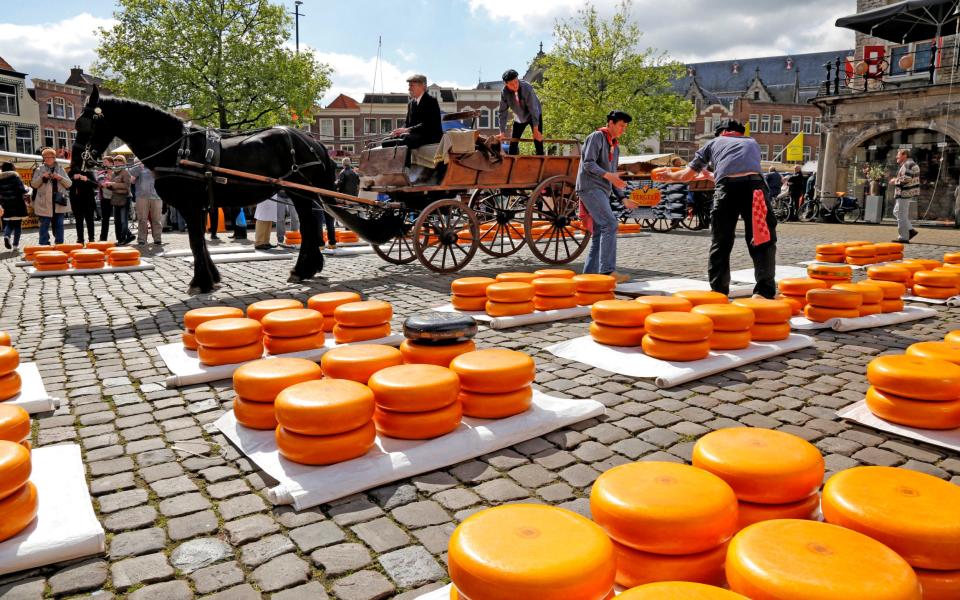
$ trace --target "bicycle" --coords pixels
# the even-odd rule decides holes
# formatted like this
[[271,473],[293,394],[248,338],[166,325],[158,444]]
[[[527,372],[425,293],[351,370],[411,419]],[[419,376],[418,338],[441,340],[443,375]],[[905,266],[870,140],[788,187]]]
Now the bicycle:
[[688,203],[686,209],[686,216],[681,220],[680,224],[683,228],[696,231],[706,229],[710,227],[710,218],[711,204],[709,196],[700,192],[693,192],[693,203]]
[[819,196],[812,199],[804,199],[800,206],[798,216],[801,221],[806,222],[831,220],[838,223],[853,222],[859,221],[862,216],[862,209],[856,197],[847,198],[846,192],[837,192],[837,203],[832,209],[827,209],[823,206]]
[[793,215],[794,205],[792,199],[789,194],[780,194],[771,201],[773,211],[778,223],[782,223],[790,220]]

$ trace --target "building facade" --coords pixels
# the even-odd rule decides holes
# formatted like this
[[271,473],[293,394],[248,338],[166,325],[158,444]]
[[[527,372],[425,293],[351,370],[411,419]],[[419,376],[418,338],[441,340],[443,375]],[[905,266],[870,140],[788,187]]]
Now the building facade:
[[40,116],[37,102],[32,98],[26,85],[26,74],[17,71],[0,56],[0,151],[27,154],[38,154],[40,146]]
[[85,91],[82,87],[58,83],[54,81],[39,79],[33,79],[32,95],[38,104],[40,111],[41,145],[55,149],[58,157],[69,159],[76,133],[74,127],[77,116],[82,112],[85,98]]

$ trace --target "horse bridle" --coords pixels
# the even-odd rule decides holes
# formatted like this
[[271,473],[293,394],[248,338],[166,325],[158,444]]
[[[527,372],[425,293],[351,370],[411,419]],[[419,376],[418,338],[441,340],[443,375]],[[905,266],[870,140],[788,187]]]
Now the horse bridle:
[[96,158],[98,152],[92,148],[92,140],[94,136],[95,126],[98,119],[102,118],[102,108],[96,107],[91,111],[93,115],[87,115],[88,110],[86,108],[76,123],[76,128],[78,133],[88,133],[88,139],[81,153],[81,157],[83,161],[82,170],[87,171],[93,166],[99,167],[102,166],[102,161]]

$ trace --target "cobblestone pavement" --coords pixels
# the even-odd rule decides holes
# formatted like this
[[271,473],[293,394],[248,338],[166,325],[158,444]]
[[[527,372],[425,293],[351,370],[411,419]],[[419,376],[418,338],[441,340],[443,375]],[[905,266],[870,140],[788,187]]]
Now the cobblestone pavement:
[[[167,600],[196,597],[244,600],[248,598],[368,600],[387,597],[410,598],[444,583],[447,538],[460,520],[484,507],[513,501],[547,502],[587,513],[590,485],[603,470],[634,459],[688,461],[695,438],[713,429],[740,425],[779,428],[814,442],[824,453],[829,472],[862,464],[904,466],[960,483],[960,457],[839,421],[834,410],[864,397],[866,363],[878,354],[901,351],[916,340],[934,340],[960,325],[960,309],[941,310],[939,318],[898,326],[845,333],[817,333],[817,346],[667,390],[548,355],[544,346],[586,333],[587,319],[478,334],[479,345],[520,349],[536,356],[539,388],[561,397],[596,398],[608,407],[605,415],[480,458],[297,513],[268,504],[263,490],[271,482],[210,426],[230,406],[234,394],[228,381],[167,390],[162,383],[167,373],[154,348],[179,339],[184,311],[211,303],[243,306],[264,298],[308,295],[333,289],[355,290],[393,303],[397,327],[405,316],[446,300],[451,276],[431,275],[417,264],[401,267],[384,264],[374,255],[328,259],[323,280],[304,285],[286,283],[287,261],[256,262],[220,265],[224,286],[211,296],[191,297],[184,293],[192,271],[181,258],[156,258],[156,271],[107,276],[29,279],[7,254],[0,254],[0,329],[10,331],[24,360],[37,361],[49,391],[64,400],[60,409],[35,420],[34,443],[38,446],[77,441],[82,447],[95,508],[107,533],[107,555],[0,578],[0,598],[80,597]],[[705,233],[678,232],[619,241],[621,269],[635,276],[683,275],[703,278],[709,238]],[[812,257],[814,243],[849,239],[890,240],[894,228],[793,224],[780,228],[779,264],[792,264]],[[906,256],[936,258],[960,245],[960,231],[924,229]],[[540,268],[527,252],[494,261],[479,253],[461,276]],[[742,238],[735,249],[734,269],[750,266]],[[169,247],[186,247],[186,236],[164,234]]]

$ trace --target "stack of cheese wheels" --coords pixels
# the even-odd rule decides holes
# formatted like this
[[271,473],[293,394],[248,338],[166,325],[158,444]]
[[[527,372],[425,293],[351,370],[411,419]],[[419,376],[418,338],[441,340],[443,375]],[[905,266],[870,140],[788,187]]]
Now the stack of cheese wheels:
[[618,223],[618,233],[641,233],[641,223]]
[[949,252],[944,254],[943,261],[943,266],[952,265],[960,265],[960,252]]
[[944,360],[960,366],[960,341],[927,341],[915,343],[908,347],[906,351],[906,355],[930,359]]
[[576,272],[568,269],[551,269],[541,269],[534,272],[534,275],[538,278],[552,278],[571,279],[576,276]]
[[354,381],[330,378],[324,378],[295,384],[285,388],[277,395],[274,407],[277,424],[275,438],[280,455],[296,463],[312,465],[325,465],[346,461],[363,455],[375,444],[376,430],[373,421],[375,407],[374,394],[367,386]]
[[866,404],[875,415],[887,421],[916,428],[945,430],[960,427],[960,366],[944,360],[905,355],[887,355],[873,359],[867,366],[867,380],[871,384],[866,393]]
[[79,249],[71,252],[70,257],[72,264],[75,269],[100,269],[104,267],[105,263],[105,255],[102,251],[95,249]]
[[778,341],[788,338],[790,334],[790,319],[794,310],[787,301],[758,298],[742,298],[734,300],[732,304],[751,309],[754,313],[755,318],[751,331],[751,341]]
[[29,450],[31,447],[31,427],[29,415],[26,410],[19,406],[15,405],[0,403],[0,440],[8,441],[24,445]]
[[31,472],[31,452],[24,445],[12,441],[0,440],[0,516],[0,542],[13,537],[25,529],[36,517],[38,509],[37,489],[29,479]]
[[69,255],[75,250],[79,250],[84,248],[83,244],[77,243],[61,243],[53,245],[54,250],[63,252]]
[[807,305],[804,310],[804,314],[809,321],[822,322],[835,318],[856,318],[860,316],[859,308],[863,302],[863,297],[860,292],[832,288],[830,289],[814,289],[807,292]]
[[848,265],[810,265],[807,269],[809,278],[825,281],[828,284],[848,282],[852,281],[852,268]]
[[302,236],[299,230],[285,232],[284,239],[284,243],[288,245],[300,245],[302,242]]
[[185,348],[192,350],[197,350],[198,348],[195,332],[196,328],[202,323],[213,320],[229,318],[243,318],[244,314],[242,310],[236,307],[216,306],[214,307],[205,307],[189,310],[184,316],[184,323],[185,331],[182,335],[182,342]]
[[706,304],[726,304],[730,301],[727,296],[719,292],[700,290],[687,290],[674,293],[673,296],[683,298],[689,301],[693,307]]
[[459,399],[465,415],[470,417],[492,419],[508,417],[525,411],[530,408],[533,394],[532,385],[535,375],[535,363],[529,355],[518,351],[496,348],[492,348],[462,354],[451,360],[450,369],[460,378],[460,392]]
[[346,229],[337,229],[336,232],[336,237],[337,243],[347,244],[348,243],[354,243],[359,242],[359,238],[358,234],[350,230]]
[[903,260],[903,244],[896,242],[886,242],[884,243],[878,243],[874,244],[877,251],[877,262],[889,262]]
[[913,283],[913,275],[917,272],[925,270],[931,270],[938,267],[935,266],[931,267],[926,266],[924,263],[916,262],[913,259],[892,263],[888,266],[894,266],[906,269],[910,272],[910,277],[905,284],[908,289],[912,287]]
[[826,281],[810,278],[790,278],[781,280],[778,284],[780,292],[784,299],[799,304],[801,312],[807,303],[806,298],[806,293],[812,289],[825,289],[830,286]]
[[918,265],[922,268],[918,270],[932,270],[942,266],[942,262],[932,259],[915,258],[911,259],[905,260],[901,263],[907,264],[911,264]]
[[684,298],[675,296],[641,296],[635,299],[635,301],[650,307],[654,313],[661,312],[690,312],[693,307],[692,303],[688,300]]
[[308,308],[284,309],[268,313],[260,320],[263,331],[263,343],[267,353],[275,355],[316,349],[323,347],[325,339],[323,330],[324,316],[318,311]]
[[399,347],[404,364],[431,364],[448,368],[451,361],[459,355],[476,350],[476,346],[473,340],[477,332],[477,322],[470,316],[453,313],[432,312],[412,315],[404,321],[404,340]]
[[508,281],[504,282],[496,282],[486,287],[486,297],[485,310],[488,315],[495,317],[500,317],[527,314],[534,312],[535,308],[534,301],[535,289],[532,283],[527,283],[516,281]]
[[44,250],[36,252],[32,255],[32,260],[37,271],[60,271],[69,269],[69,256],[63,252],[52,250]]
[[878,247],[874,244],[865,245],[847,248],[845,262],[849,265],[856,265],[860,266],[873,264],[879,262],[878,257]]
[[709,317],[689,312],[656,312],[645,318],[645,327],[646,331],[641,344],[644,353],[654,358],[670,361],[692,361],[706,358],[710,350],[710,337],[713,333],[713,323]]
[[116,243],[113,241],[91,241],[86,243],[86,247],[90,249],[95,249],[104,252],[109,248],[115,247]]
[[711,350],[736,350],[746,348],[751,342],[751,329],[755,322],[754,311],[749,308],[735,304],[703,304],[693,308],[691,312],[709,317],[713,324],[713,332],[709,338]]
[[870,279],[868,279],[860,283],[867,283],[881,289],[883,296],[881,302],[881,309],[883,313],[898,312],[903,310],[904,304],[902,297],[906,292],[906,286],[900,282]]
[[11,338],[8,332],[0,330],[0,346],[11,346],[12,342]]
[[35,262],[35,257],[36,253],[46,251],[54,251],[53,246],[49,245],[28,245],[23,248],[23,254],[26,261]]
[[843,263],[845,260],[845,244],[830,243],[828,244],[820,244],[816,246],[816,251],[815,260],[820,262],[831,263]]
[[303,308],[303,303],[294,299],[271,299],[252,303],[247,308],[246,313],[248,318],[253,319],[259,322],[269,313],[281,310],[298,309]]
[[359,344],[336,347],[330,350],[322,356],[320,365],[325,377],[354,381],[366,385],[370,377],[377,371],[402,364],[402,356],[399,350],[390,346],[375,344]]
[[115,247],[108,250],[107,254],[107,261],[111,267],[131,267],[140,265],[141,256],[139,251],[133,248]]
[[257,320],[246,318],[221,318],[204,322],[198,325],[194,331],[199,359],[202,364],[213,366],[219,365],[241,363],[261,358],[264,353],[261,324]]
[[531,283],[536,279],[540,277],[534,273],[526,272],[506,272],[496,275],[496,282],[501,283],[510,282]]
[[451,300],[453,308],[459,311],[470,311],[481,312],[485,310],[487,300],[486,291],[487,287],[495,283],[496,279],[485,277],[467,277],[454,280],[451,284]]
[[625,464],[607,470],[594,482],[590,497],[590,508],[593,520],[605,530],[614,543],[618,584],[627,588],[656,581],[690,581],[708,584],[722,584],[726,544],[737,528],[737,500],[731,487],[717,476],[692,466],[667,462],[648,461]]
[[392,307],[388,302],[377,300],[364,301],[347,303],[336,307],[334,311],[335,324],[333,330],[335,341],[339,343],[348,343],[372,340],[388,337],[391,331],[390,320],[393,315]]
[[534,309],[542,311],[574,308],[579,304],[576,296],[577,290],[577,283],[571,278],[544,277],[533,280],[532,284],[534,288]]
[[630,589],[617,596],[618,600],[749,600],[744,596],[719,587],[691,582],[672,581],[674,582],[659,582],[642,585]]
[[914,295],[925,298],[936,299],[945,299],[960,295],[960,270],[955,273],[929,270],[931,271],[919,271],[914,274],[912,290]]
[[547,600],[603,600],[613,597],[615,570],[614,552],[610,539],[598,525],[575,513],[558,507],[528,504],[510,504],[482,510],[468,517],[454,530],[448,545],[448,571],[454,587],[451,597],[461,600],[499,600],[509,598]]
[[759,521],[774,519],[814,519],[819,506],[818,490],[823,479],[825,463],[818,449],[807,441],[788,433],[760,428],[739,427],[718,430],[705,435],[698,440],[693,449],[692,464],[721,478],[733,489],[738,501],[738,530]]
[[902,263],[872,266],[867,269],[867,275],[870,280],[881,281],[887,281],[899,283],[906,287],[912,287],[913,283],[913,271]]
[[[960,596],[960,487],[931,475],[904,468],[870,466],[850,468],[833,475],[824,486],[822,509],[826,522],[862,533],[885,545],[897,553],[914,568],[921,582],[924,600],[946,600]],[[954,586],[949,593],[936,593],[937,583],[952,582]],[[932,590],[924,583],[929,580]]]
[[614,299],[614,292],[616,285],[616,280],[613,276],[601,274],[581,274],[573,277],[573,281],[576,282],[577,289],[576,294],[577,304],[582,306],[591,305],[595,302],[603,300],[610,300]]
[[312,296],[308,300],[307,306],[311,309],[316,310],[322,314],[324,318],[324,322],[323,331],[328,333],[333,331],[336,322],[334,316],[335,309],[342,304],[361,301],[361,296],[354,292],[329,292]]
[[376,407],[373,417],[377,432],[385,436],[402,439],[432,439],[449,433],[459,426],[463,414],[459,398],[460,382],[457,374],[448,368],[427,364],[408,364],[389,367],[377,371],[369,378],[368,385],[374,396]]
[[855,283],[843,283],[832,286],[832,289],[837,289],[849,291],[860,294],[862,298],[862,303],[858,309],[860,317],[883,313],[883,299],[884,291],[880,286],[874,285],[870,280],[866,280]]
[[302,382],[321,379],[323,373],[319,365],[312,361],[298,358],[276,358],[255,360],[239,367],[233,374],[233,384],[236,395],[233,406],[234,413],[237,421],[248,428],[264,430],[277,428],[277,421],[275,417],[274,404],[278,394],[286,388]]
[[731,590],[755,600],[837,600],[842,598],[880,600],[921,600],[921,592],[917,577],[908,563],[895,552],[880,542],[850,529],[816,521],[792,519],[776,519],[752,524],[736,534],[729,545],[725,568],[727,582]]
[[593,321],[590,325],[590,335],[597,343],[614,346],[640,346],[646,332],[644,328],[645,319],[654,312],[650,306],[633,301],[625,300],[603,300],[593,304],[591,308],[591,314]]
[[0,346],[0,401],[8,400],[19,394],[21,390],[22,384],[21,375],[16,371],[20,363],[18,351],[11,346]]

